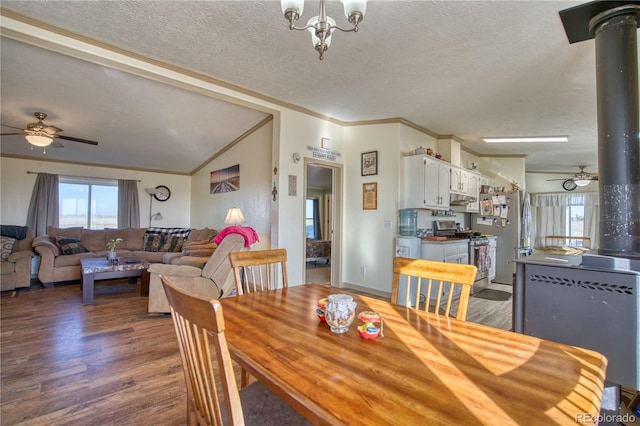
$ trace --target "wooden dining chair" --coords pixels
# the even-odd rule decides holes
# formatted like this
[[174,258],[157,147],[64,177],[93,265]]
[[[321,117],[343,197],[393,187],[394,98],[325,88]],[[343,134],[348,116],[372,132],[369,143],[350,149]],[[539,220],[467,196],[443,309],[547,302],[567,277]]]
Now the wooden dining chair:
[[222,307],[216,299],[207,299],[177,287],[165,276],[160,276],[169,303],[187,386],[187,425],[216,425],[231,424],[235,425],[254,424],[287,425],[311,424],[289,405],[257,381],[239,391],[237,385],[231,358],[226,340]]
[[233,252],[229,254],[230,262],[234,272],[236,291],[238,295],[259,291],[288,287],[288,279],[286,265],[287,257],[287,253],[286,249],[270,249],[266,250],[262,250],[238,252]]
[[[393,263],[393,275],[391,303],[397,304],[401,276],[406,278],[401,285],[406,285],[406,299],[399,301],[406,306],[410,306],[411,301],[415,301],[415,308],[420,309],[421,296],[424,296],[424,310],[428,312],[433,308],[433,312],[450,316],[454,298],[459,287],[459,299],[455,317],[460,320],[466,320],[470,291],[475,279],[477,272],[476,266],[467,264],[449,263],[418,259],[395,257]],[[443,311],[442,306],[445,300],[446,304]]]

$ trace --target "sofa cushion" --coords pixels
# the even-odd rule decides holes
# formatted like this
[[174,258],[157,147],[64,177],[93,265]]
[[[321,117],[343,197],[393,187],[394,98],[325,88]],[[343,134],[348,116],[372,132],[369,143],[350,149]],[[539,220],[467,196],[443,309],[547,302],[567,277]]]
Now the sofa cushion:
[[74,238],[80,240],[83,232],[83,227],[60,228],[49,226],[48,229],[48,235],[51,237],[59,236],[64,237]]
[[166,235],[168,236],[164,236],[162,244],[159,251],[166,252],[181,252],[185,238],[176,236],[170,236]]
[[217,234],[219,232],[215,229],[205,228],[200,229],[192,229],[189,235],[187,240],[188,242],[203,241],[212,241]]
[[126,247],[128,250],[137,251],[141,250],[142,248],[144,236],[146,232],[146,228],[129,228],[126,241]]
[[82,233],[80,240],[81,244],[89,251],[94,252],[106,249],[105,234],[105,230],[95,230],[85,229]]
[[17,239],[5,236],[0,236],[0,261],[6,261],[11,254],[16,240]]
[[162,234],[145,234],[143,241],[142,250],[150,252],[158,252],[162,243]]
[[[99,250],[107,250],[106,242],[120,238],[124,241],[115,248],[118,250],[127,249],[128,229],[126,228],[106,228],[103,230],[104,236],[103,236],[104,240],[102,248]],[[142,243],[142,238],[140,238],[138,249]]]
[[79,239],[71,238],[60,236],[55,236],[56,243],[60,248],[62,255],[70,255],[89,252],[81,243]]

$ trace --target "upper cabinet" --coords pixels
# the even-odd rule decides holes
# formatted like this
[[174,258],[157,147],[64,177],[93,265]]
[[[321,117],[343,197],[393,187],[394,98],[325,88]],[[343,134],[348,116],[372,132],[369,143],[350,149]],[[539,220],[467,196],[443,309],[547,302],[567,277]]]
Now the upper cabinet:
[[468,194],[469,182],[469,174],[467,170],[457,167],[452,166],[450,169],[450,193],[461,194]]
[[450,206],[449,202],[450,172],[450,165],[440,160],[435,159],[428,156],[421,156],[412,156],[404,157],[404,190],[403,197],[401,202],[402,208],[415,208],[448,209]]
[[479,175],[472,172],[468,174],[468,188],[467,195],[475,198],[475,201],[470,202],[467,206],[466,211],[473,213],[479,213],[479,196],[480,188],[482,177]]

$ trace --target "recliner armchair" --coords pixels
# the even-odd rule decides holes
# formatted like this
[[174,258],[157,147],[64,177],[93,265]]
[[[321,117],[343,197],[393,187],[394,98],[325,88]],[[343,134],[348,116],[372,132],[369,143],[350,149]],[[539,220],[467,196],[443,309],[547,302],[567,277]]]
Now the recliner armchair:
[[25,238],[21,239],[16,239],[11,253],[6,260],[0,262],[0,290],[4,291],[11,290],[18,288],[29,287],[31,278],[31,261],[35,254],[32,248],[33,232],[27,228]]
[[169,280],[185,290],[204,297],[212,298],[229,297],[235,288],[233,273],[229,259],[229,253],[236,251],[245,251],[245,240],[240,234],[229,234],[219,244],[202,269],[194,266],[170,264],[153,264],[147,269],[150,274],[148,310],[149,313],[170,313],[170,307],[163,288],[160,275],[166,276]]

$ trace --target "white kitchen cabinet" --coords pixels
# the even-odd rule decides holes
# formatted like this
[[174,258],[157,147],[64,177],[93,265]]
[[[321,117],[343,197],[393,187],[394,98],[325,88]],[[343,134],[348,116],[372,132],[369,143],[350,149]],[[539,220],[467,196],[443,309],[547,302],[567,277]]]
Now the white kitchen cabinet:
[[469,242],[466,240],[447,240],[443,241],[422,241],[421,255],[422,259],[451,263],[469,264]]
[[449,188],[449,182],[450,166],[443,162],[427,156],[409,156],[404,158],[404,188],[403,197],[401,201],[402,208],[415,208],[448,209],[450,205]]
[[469,185],[469,173],[464,169],[457,167],[451,167],[450,172],[450,193],[461,194],[467,194]]
[[474,173],[469,173],[469,176],[468,183],[469,181],[467,195],[473,197],[476,201],[469,203],[466,208],[466,211],[472,213],[479,213],[479,194],[481,177]]

